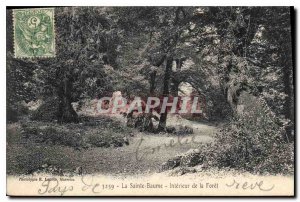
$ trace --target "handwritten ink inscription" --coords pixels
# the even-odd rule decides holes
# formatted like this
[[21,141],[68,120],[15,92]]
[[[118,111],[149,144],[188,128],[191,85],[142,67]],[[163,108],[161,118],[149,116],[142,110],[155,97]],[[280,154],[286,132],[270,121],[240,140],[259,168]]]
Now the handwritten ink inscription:
[[38,193],[42,195],[53,194],[59,193],[62,196],[68,192],[73,191],[74,187],[72,186],[60,186],[58,181],[53,181],[47,180],[42,183],[42,187],[38,190]]
[[274,183],[272,186],[268,186],[264,184],[264,181],[260,180],[262,181],[251,182],[251,183],[247,181],[239,182],[234,179],[233,179],[232,183],[228,184],[225,185],[228,187],[234,188],[236,189],[249,190],[253,190],[257,189],[261,191],[271,191],[275,187]]

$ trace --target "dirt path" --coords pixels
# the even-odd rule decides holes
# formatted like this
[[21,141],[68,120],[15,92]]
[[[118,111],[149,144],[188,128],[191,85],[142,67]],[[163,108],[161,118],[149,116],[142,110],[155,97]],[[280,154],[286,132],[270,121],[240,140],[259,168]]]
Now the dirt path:
[[217,131],[216,127],[176,117],[171,117],[168,121],[174,125],[178,124],[190,126],[194,129],[194,134],[180,138],[174,135],[171,136],[166,134],[153,134],[139,133],[130,139],[130,145],[117,148],[94,148],[80,153],[81,163],[86,171],[87,172],[97,172],[105,174],[117,175],[124,174],[150,174],[159,171],[161,164],[167,160],[179,154],[186,152],[191,149],[200,148],[199,143],[205,143],[213,141],[213,135]]

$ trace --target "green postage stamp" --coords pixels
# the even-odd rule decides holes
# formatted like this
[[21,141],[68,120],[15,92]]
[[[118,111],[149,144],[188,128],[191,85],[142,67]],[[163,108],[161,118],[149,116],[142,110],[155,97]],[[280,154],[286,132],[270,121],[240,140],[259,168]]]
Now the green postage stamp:
[[14,32],[14,54],[15,58],[40,57],[55,57],[55,42],[54,19],[54,8],[33,8],[31,9],[19,9],[13,10]]

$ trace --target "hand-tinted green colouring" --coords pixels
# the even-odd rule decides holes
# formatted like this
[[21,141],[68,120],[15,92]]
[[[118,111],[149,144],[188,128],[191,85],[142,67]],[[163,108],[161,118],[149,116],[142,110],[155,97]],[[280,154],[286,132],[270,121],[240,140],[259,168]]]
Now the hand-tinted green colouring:
[[18,9],[13,11],[14,21],[14,49],[16,58],[29,57],[55,57],[55,45],[54,22],[54,8],[35,8],[33,9]]

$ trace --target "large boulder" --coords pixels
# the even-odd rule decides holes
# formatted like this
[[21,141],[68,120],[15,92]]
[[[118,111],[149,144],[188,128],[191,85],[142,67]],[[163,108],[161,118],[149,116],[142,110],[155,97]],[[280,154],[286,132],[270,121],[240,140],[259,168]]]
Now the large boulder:
[[199,150],[200,149],[191,149],[186,153],[181,156],[180,166],[185,167],[193,167],[195,166],[203,163],[204,157]]
[[161,171],[171,170],[178,167],[184,168],[185,167],[193,167],[202,164],[204,160],[204,155],[201,153],[199,149],[190,149],[189,151],[181,155],[179,155],[163,163],[161,167]]
[[161,167],[161,171],[164,171],[173,169],[179,166],[180,165],[181,157],[182,156],[177,156],[173,158],[168,160],[169,161],[164,162]]

